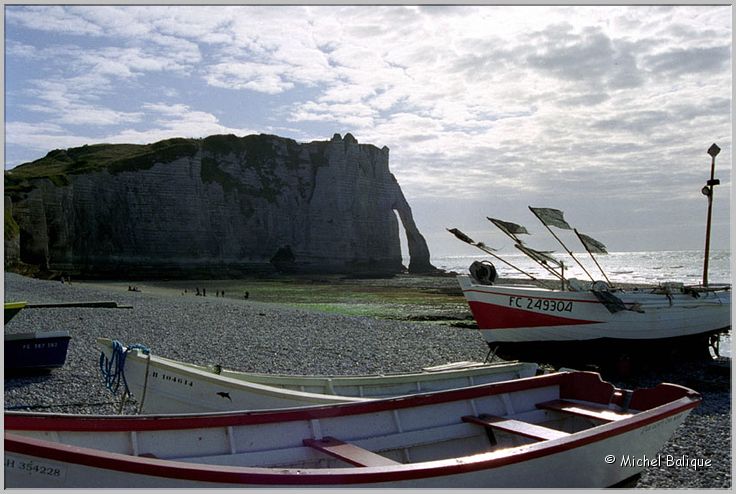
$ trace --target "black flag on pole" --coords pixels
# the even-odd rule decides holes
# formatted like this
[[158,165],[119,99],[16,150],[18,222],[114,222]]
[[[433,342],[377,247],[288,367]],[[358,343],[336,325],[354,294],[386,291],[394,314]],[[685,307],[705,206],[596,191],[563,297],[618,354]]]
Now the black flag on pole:
[[469,244],[475,244],[475,242],[469,237],[465,234],[459,230],[455,228],[446,230],[454,235],[460,240]]
[[515,240],[519,240],[515,235],[524,234],[530,234],[525,227],[514,223],[500,220],[493,218],[487,217],[487,219],[493,223],[493,224]]
[[588,252],[592,253],[601,254],[608,254],[606,247],[604,244],[596,240],[591,237],[581,233],[575,230],[576,233]]
[[559,260],[551,256],[552,251],[539,251],[531,248],[522,244],[516,244],[515,247],[522,251],[530,257],[545,265],[552,264],[558,267],[562,267],[562,262]]
[[559,228],[568,230],[572,230],[572,228],[564,219],[562,210],[547,208],[536,208],[529,206],[529,208],[545,225],[558,227]]

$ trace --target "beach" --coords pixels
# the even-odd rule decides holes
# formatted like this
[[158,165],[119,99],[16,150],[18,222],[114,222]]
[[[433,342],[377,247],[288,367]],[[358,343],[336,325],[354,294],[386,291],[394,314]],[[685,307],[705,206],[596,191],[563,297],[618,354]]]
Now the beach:
[[[227,368],[264,373],[303,374],[368,374],[417,371],[424,367],[466,360],[482,361],[489,350],[478,330],[447,323],[467,318],[467,311],[458,300],[454,279],[439,277],[435,280],[398,277],[393,281],[357,280],[337,288],[343,292],[359,292],[355,286],[388,294],[391,303],[406,311],[416,310],[417,294],[448,301],[446,307],[438,301],[402,318],[392,317],[394,307],[378,318],[375,314],[350,314],[350,300],[340,302],[343,310],[316,310],[306,301],[289,304],[279,303],[279,291],[274,289],[266,298],[264,281],[240,282],[239,286],[213,282],[160,282],[156,283],[43,281],[5,272],[5,301],[25,301],[33,304],[109,300],[125,308],[26,308],[6,325],[6,333],[66,330],[72,335],[66,365],[46,375],[4,378],[5,410],[97,414],[134,413],[136,403],[130,402],[120,409],[120,396],[106,390],[99,368],[100,350],[95,346],[96,337],[108,337],[128,345],[141,343],[158,355],[199,364],[219,364]],[[664,381],[689,386],[702,394],[703,400],[661,452],[661,461],[649,465],[636,487],[645,488],[731,488],[731,403],[730,374],[719,373],[705,364],[685,364],[675,369],[652,371],[613,381],[619,387],[651,386]],[[315,282],[312,295],[321,294],[327,298],[336,282]],[[196,296],[193,290],[206,288],[208,296]],[[358,298],[353,305],[371,305]]]

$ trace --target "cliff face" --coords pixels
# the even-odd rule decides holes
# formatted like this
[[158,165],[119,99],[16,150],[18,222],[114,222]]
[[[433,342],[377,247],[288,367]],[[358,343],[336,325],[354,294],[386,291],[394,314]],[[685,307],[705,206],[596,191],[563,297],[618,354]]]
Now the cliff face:
[[[178,139],[141,147],[100,145],[53,152],[43,159],[6,173],[6,193],[12,201],[12,219],[19,227],[19,260],[53,270],[79,273],[86,276],[174,276],[178,275],[225,276],[274,268],[300,272],[365,273],[384,274],[401,272],[402,264],[397,213],[405,229],[411,258],[409,272],[433,271],[426,242],[414,223],[408,203],[388,166],[388,149],[358,143],[349,133],[343,139],[337,133],[332,140],[302,144],[274,136],[216,136],[195,140]],[[46,168],[47,176],[33,178],[33,169]],[[8,248],[8,221],[6,217],[6,253]]]

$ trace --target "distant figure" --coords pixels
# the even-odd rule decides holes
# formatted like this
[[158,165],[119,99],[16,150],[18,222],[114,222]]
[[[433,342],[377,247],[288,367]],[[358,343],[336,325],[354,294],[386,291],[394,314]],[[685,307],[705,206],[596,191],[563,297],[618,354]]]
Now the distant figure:
[[244,295],[244,299],[248,299],[249,297],[249,293],[247,290]]
[[223,297],[225,297],[225,292],[226,291],[222,290],[221,295]]
[[196,296],[200,296],[201,295],[198,287],[196,287]]
[[203,288],[202,295],[203,296],[207,297],[206,296],[206,288]]

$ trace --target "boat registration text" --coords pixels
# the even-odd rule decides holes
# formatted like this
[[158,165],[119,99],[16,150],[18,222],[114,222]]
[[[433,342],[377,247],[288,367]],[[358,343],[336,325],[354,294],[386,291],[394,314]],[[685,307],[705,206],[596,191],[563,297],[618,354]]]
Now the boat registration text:
[[554,312],[572,312],[573,306],[573,301],[554,300],[537,298],[532,298],[513,296],[509,296],[509,306],[514,307],[533,310],[533,309]]
[[11,471],[20,472],[30,476],[41,476],[55,480],[63,481],[66,476],[66,468],[61,465],[54,463],[50,463],[42,461],[28,460],[20,457],[16,457],[12,455],[5,454],[5,471],[6,475]]

